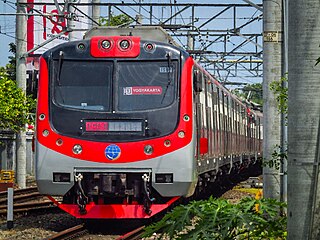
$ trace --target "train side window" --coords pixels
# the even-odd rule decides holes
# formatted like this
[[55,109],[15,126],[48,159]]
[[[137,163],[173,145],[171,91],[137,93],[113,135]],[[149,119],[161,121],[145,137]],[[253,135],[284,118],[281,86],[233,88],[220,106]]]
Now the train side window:
[[217,87],[213,84],[212,83],[212,88],[213,100],[213,104],[216,105],[217,105],[218,101],[218,96]]
[[193,74],[193,81],[194,91],[200,93],[198,92],[202,92],[203,88],[203,85],[202,74],[198,69],[194,69]]

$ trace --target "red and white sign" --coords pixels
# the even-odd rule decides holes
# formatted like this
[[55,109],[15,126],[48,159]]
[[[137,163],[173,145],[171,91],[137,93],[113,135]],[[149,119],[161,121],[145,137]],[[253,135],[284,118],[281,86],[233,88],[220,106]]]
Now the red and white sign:
[[96,132],[103,131],[108,131],[109,127],[108,129],[108,122],[86,122],[86,131],[92,131]]
[[123,94],[126,95],[161,95],[162,93],[162,87],[158,86],[135,86],[133,87],[124,87],[123,90]]
[[[36,3],[45,3],[42,5],[32,5],[36,0],[28,0],[28,7],[27,9],[28,13],[33,13],[37,15],[35,16],[30,15],[28,19],[27,26],[27,49],[28,51],[36,47],[53,38],[58,37],[32,53],[37,54],[42,54],[47,50],[59,44],[69,41],[69,35],[67,32],[59,36],[58,35],[65,29],[67,25],[67,21],[65,17],[60,18],[57,16],[59,12],[55,5],[46,5],[47,0],[37,0]],[[84,13],[90,16],[91,11],[91,7],[87,6],[77,6],[83,13],[76,10],[75,13],[79,21],[75,21],[74,29],[83,29],[83,31],[75,31],[73,35],[75,39],[73,40],[82,39],[85,31],[90,28],[90,21],[88,17],[83,15]],[[90,0],[82,0],[81,3],[88,3]],[[38,12],[39,13],[43,13],[46,16],[39,16]],[[64,3],[66,1],[59,0],[58,3]],[[63,4],[60,7],[60,11],[63,11]],[[67,13],[66,11],[62,12],[66,15]]]

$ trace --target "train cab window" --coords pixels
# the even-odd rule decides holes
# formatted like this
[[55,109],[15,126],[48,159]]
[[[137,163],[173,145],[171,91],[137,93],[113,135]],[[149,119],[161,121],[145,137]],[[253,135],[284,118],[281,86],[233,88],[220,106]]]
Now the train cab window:
[[166,107],[172,104],[176,98],[177,92],[177,61],[171,61],[171,65],[169,67],[168,61],[140,62],[129,62],[118,62],[118,88],[117,93],[118,97],[117,102],[117,110],[122,111],[127,111],[148,110]]
[[[53,73],[53,83],[54,87],[53,94],[55,103],[60,106],[69,108],[89,110],[100,111],[110,111],[112,70],[112,63],[104,62],[73,61],[66,60],[54,62]],[[94,72],[89,70],[94,68]]]

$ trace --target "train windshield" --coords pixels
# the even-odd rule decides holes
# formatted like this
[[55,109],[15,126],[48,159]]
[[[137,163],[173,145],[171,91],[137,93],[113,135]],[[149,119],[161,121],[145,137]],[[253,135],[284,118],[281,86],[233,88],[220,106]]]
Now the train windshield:
[[[54,102],[58,105],[62,107],[96,111],[110,112],[111,111],[120,112],[141,111],[167,107],[172,104],[176,98],[177,88],[177,61],[148,61],[143,62],[131,61],[123,61],[115,62],[62,60],[54,61],[54,67],[53,71],[54,79]],[[116,74],[113,73],[115,68]]]
[[177,82],[176,80],[177,76],[177,62],[160,61],[152,62],[119,62],[118,65],[119,72],[118,79],[118,111],[135,111],[162,108],[170,105],[173,103],[176,96]]
[[111,105],[111,99],[110,95],[111,89],[113,63],[109,62],[91,61],[76,61],[64,60],[62,61],[55,61],[54,66],[54,83],[55,87],[54,94],[54,99],[57,104],[64,107],[89,110],[110,111]]

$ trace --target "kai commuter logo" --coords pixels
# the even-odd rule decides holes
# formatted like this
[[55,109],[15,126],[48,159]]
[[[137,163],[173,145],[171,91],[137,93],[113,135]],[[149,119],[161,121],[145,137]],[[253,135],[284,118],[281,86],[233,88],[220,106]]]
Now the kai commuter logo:
[[114,144],[110,144],[112,145],[107,146],[105,150],[105,155],[107,159],[112,161],[116,160],[120,157],[121,153],[121,151],[120,147]]

